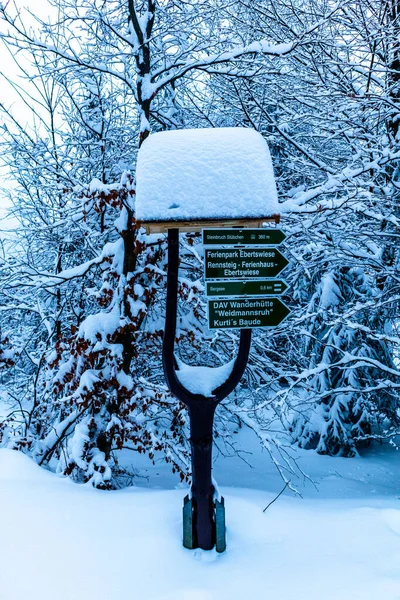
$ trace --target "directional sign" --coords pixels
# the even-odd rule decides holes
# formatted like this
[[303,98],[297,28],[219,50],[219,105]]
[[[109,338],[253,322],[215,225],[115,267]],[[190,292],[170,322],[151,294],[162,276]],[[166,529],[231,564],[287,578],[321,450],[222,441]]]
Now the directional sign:
[[272,245],[278,245],[282,243],[286,237],[284,233],[278,229],[236,229],[203,229],[203,244],[208,246],[233,245],[253,245],[257,246]]
[[205,279],[258,279],[263,277],[267,278],[276,277],[289,263],[286,257],[274,248],[264,248],[260,249],[252,248],[238,248],[234,249],[205,249]]
[[234,296],[238,297],[243,296],[264,296],[273,295],[271,296],[282,295],[288,287],[287,283],[282,280],[250,280],[246,281],[228,281],[206,282],[206,296],[211,297],[225,297]]
[[267,327],[275,327],[281,323],[290,313],[290,309],[278,298],[251,298],[247,299],[223,300],[208,300],[208,320],[210,329],[233,329]]

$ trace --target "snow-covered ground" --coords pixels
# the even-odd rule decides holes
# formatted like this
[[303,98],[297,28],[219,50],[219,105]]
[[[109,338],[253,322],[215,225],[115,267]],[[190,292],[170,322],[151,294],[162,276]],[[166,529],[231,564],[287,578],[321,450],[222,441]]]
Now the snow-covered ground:
[[282,485],[268,460],[249,437],[248,444],[253,469],[238,459],[218,458],[215,471],[227,504],[228,548],[222,556],[212,552],[185,550],[181,544],[181,507],[185,490],[164,467],[152,467],[140,486],[114,492],[101,492],[86,486],[80,486],[43,470],[22,454],[8,450],[0,450],[0,513],[1,517],[0,580],[0,600],[241,600],[246,598],[265,600],[400,600],[400,594],[400,456],[394,449],[378,447],[366,456],[354,459],[335,459],[317,456],[312,452],[300,452],[299,459],[303,468],[319,482],[318,491],[308,484],[301,488],[303,499],[286,492],[263,514],[263,509],[276,495]]

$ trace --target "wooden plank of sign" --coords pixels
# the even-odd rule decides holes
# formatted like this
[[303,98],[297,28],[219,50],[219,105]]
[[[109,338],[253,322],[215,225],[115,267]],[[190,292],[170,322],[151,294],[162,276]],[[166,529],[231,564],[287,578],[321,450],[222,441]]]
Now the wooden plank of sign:
[[142,222],[138,221],[137,225],[146,228],[146,234],[159,233],[167,233],[169,228],[177,228],[182,232],[199,232],[206,228],[241,227],[246,227],[261,228],[263,224],[272,222],[278,224],[280,221],[280,215],[271,215],[273,216],[254,219],[237,219],[215,220],[181,221],[164,221]]

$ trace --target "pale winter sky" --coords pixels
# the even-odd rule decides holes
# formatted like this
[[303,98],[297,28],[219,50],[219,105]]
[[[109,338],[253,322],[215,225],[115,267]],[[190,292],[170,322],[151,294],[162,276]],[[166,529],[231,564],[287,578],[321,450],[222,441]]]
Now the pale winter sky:
[[[9,52],[5,47],[3,43],[0,43],[0,60],[2,79],[0,87],[0,101],[8,106],[16,102],[17,98],[10,85],[7,84],[7,78],[15,79],[17,74],[17,70],[12,57]],[[24,14],[24,22],[33,23],[34,21],[29,15],[27,11],[38,14],[44,20],[50,13],[51,8],[47,0],[13,0],[10,4],[14,3],[17,7],[21,9],[21,13]],[[4,31],[4,26],[0,23],[0,31]],[[6,4],[4,0],[2,4]]]
[[[23,81],[19,77],[18,70],[10,53],[0,39],[0,103],[6,107],[11,108],[14,115],[22,122],[28,123],[30,119],[29,111],[8,82],[12,80],[23,85]],[[47,0],[13,0],[14,4],[24,12],[24,22],[31,22],[34,20],[26,12],[27,9],[34,13],[38,13],[43,20],[50,14],[51,8]],[[3,236],[2,230],[9,229],[13,227],[15,223],[12,219],[6,217],[7,210],[9,207],[8,199],[0,192],[0,241]],[[0,168],[1,188],[5,185],[5,173],[4,168]],[[4,31],[4,26],[0,23],[0,31]],[[11,187],[11,183],[6,182],[7,187]]]

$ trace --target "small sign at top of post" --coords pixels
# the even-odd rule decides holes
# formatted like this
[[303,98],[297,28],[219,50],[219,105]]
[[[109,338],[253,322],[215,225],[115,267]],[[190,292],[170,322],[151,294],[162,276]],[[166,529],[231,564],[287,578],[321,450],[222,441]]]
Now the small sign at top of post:
[[275,245],[280,245],[286,238],[285,234],[279,229],[260,229],[248,228],[244,229],[236,228],[228,229],[203,229],[203,244],[206,246],[218,246],[226,245],[232,246],[249,245],[254,246]]

